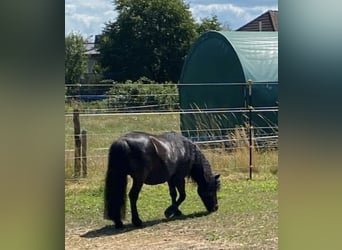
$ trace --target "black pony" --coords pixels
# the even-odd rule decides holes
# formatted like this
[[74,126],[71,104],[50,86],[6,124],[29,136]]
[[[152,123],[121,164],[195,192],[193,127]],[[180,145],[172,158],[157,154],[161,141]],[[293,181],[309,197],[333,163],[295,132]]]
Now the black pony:
[[[142,132],[132,132],[123,136],[112,144],[109,151],[108,167],[105,182],[104,202],[105,206],[104,217],[114,222],[117,229],[123,227],[122,219],[125,215],[126,188],[127,186],[127,175],[131,176],[133,180],[133,184],[129,194],[131,207],[132,223],[136,226],[141,226],[142,222],[139,217],[136,205],[139,193],[144,183],[150,185],[154,185],[168,182],[169,190],[172,203],[165,211],[165,217],[181,215],[181,211],[177,208],[183,202],[186,196],[185,189],[185,177],[189,176],[197,183],[198,187],[197,191],[208,212],[213,212],[218,209],[217,196],[217,191],[219,187],[219,175],[213,175],[210,165],[204,155],[196,145],[186,138],[176,133],[172,132],[165,133],[161,135],[154,135]],[[177,188],[179,195],[177,200]]]

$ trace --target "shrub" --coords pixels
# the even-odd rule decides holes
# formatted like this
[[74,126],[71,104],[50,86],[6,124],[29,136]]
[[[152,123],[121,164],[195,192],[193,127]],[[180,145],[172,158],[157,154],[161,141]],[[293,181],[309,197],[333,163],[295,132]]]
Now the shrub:
[[177,85],[171,82],[157,83],[145,77],[143,77],[135,81],[128,80],[123,83],[114,83],[113,87],[105,94],[109,96],[109,108],[119,110],[131,111],[134,110],[171,110],[177,108],[179,100],[178,96]]

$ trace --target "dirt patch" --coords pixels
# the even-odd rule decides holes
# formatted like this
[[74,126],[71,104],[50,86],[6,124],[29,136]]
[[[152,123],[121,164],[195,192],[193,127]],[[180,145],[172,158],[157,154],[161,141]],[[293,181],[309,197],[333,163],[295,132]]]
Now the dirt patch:
[[96,236],[95,235],[87,237],[85,232],[93,232],[92,229],[88,230],[84,228],[76,228],[67,232],[66,233],[66,249],[116,249],[120,250],[135,249],[207,249],[226,249],[222,244],[212,243],[196,234],[197,233],[183,230],[169,231],[166,225],[153,229],[149,228],[139,229],[128,231],[124,231],[121,233],[114,233],[116,230],[112,228],[105,228],[98,230],[103,232]]
[[206,235],[203,229],[195,229],[182,223],[181,225],[171,223],[162,223],[139,229],[129,226],[122,230],[117,230],[112,226],[97,227],[91,228],[81,227],[67,228],[65,234],[65,249],[118,249],[118,250],[137,249],[147,250],[154,249],[239,249],[277,249],[278,238],[271,238],[264,242],[263,246],[256,244],[252,246],[248,245],[232,240],[214,239],[210,236]]

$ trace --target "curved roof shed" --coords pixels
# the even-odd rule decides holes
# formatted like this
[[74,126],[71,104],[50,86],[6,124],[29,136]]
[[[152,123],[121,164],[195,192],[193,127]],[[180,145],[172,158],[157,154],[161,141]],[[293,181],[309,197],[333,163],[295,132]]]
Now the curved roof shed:
[[[213,31],[209,31],[200,36],[195,42],[191,48],[184,63],[179,82],[180,105],[183,110],[196,108],[203,109],[217,109],[224,108],[241,109],[246,107],[247,81],[252,79],[253,83],[253,107],[273,107],[277,105],[278,99],[278,32],[247,32],[227,31],[223,32]],[[199,130],[198,124],[192,115],[183,114],[181,117],[181,130]],[[232,118],[227,118],[227,122],[219,125],[222,127],[232,126],[243,122],[242,115],[233,114],[235,122],[232,122]],[[277,117],[270,119],[277,123]]]

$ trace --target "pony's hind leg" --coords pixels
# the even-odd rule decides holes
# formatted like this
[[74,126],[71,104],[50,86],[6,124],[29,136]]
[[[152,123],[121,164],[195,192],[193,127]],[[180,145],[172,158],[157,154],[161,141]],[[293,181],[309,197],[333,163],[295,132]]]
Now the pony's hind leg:
[[[185,191],[185,180],[183,179],[176,183],[176,184],[173,182],[172,181],[168,182],[170,195],[171,197],[172,204],[166,209],[164,213],[166,218],[168,218],[174,215],[174,216],[178,216],[182,215],[182,214],[178,207],[184,201],[186,196]],[[177,194],[176,187],[179,193],[179,197],[177,201]]]
[[132,220],[132,222],[135,226],[140,227],[142,226],[142,222],[139,216],[137,209],[137,202],[139,194],[143,185],[143,182],[133,179],[133,184],[131,189],[129,193],[129,197],[131,206]]

